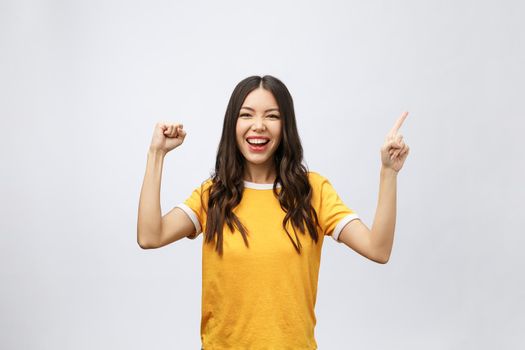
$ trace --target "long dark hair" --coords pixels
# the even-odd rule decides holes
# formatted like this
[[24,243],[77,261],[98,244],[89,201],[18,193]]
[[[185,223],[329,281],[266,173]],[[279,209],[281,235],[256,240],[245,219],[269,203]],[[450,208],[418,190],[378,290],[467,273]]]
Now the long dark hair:
[[[222,257],[223,251],[223,230],[225,222],[233,233],[234,225],[240,232],[247,247],[249,246],[247,238],[247,230],[232,210],[241,202],[244,186],[243,177],[245,166],[245,160],[237,145],[236,134],[236,125],[240,110],[247,95],[256,88],[261,87],[271,92],[275,98],[281,113],[282,123],[282,136],[280,144],[274,154],[274,164],[277,176],[273,185],[273,193],[279,200],[281,207],[286,213],[283,223],[283,227],[299,255],[302,247],[296,232],[297,227],[304,236],[306,227],[313,241],[318,242],[318,233],[317,228],[319,224],[317,213],[311,204],[312,190],[308,178],[308,168],[302,164],[303,158],[303,150],[297,128],[292,97],[287,88],[279,79],[269,75],[262,76],[251,76],[238,83],[231,96],[226,110],[221,137],[216,158],[215,172],[211,174],[212,183],[209,189],[209,196],[207,208],[207,219],[205,233],[205,243],[210,244],[216,241],[216,250]],[[290,219],[294,229],[295,241],[285,226]],[[277,183],[281,183],[281,190],[278,194]]]

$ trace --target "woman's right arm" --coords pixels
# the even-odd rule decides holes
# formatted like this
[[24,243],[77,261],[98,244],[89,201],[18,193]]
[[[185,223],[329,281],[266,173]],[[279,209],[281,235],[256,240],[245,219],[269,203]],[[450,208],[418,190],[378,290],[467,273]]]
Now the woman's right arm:
[[191,234],[195,231],[194,224],[186,214],[181,209],[177,207],[173,209],[163,217],[161,213],[160,198],[160,193],[163,163],[166,154],[173,149],[179,146],[183,141],[186,134],[182,129],[182,125],[176,124],[171,125],[169,124],[158,123],[155,127],[152,143],[148,152],[146,170],[140,196],[138,212],[137,231],[137,242],[141,248],[146,249],[159,248]]

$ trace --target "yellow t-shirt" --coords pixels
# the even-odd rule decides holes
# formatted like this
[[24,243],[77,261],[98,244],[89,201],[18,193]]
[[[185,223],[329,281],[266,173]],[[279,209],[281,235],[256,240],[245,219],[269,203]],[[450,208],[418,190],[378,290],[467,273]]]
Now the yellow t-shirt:
[[[316,172],[308,172],[309,180],[313,190],[312,203],[317,213],[321,229],[318,244],[314,243],[307,231],[304,235],[297,231],[302,247],[300,256],[281,225],[285,215],[272,191],[273,184],[258,184],[246,181],[241,203],[233,210],[248,231],[249,248],[245,246],[242,236],[236,229],[234,233],[225,224],[223,234],[223,258],[215,250],[215,244],[202,244],[202,298],[201,341],[204,350],[243,349],[257,350],[277,349],[310,350],[318,348],[313,331],[316,323],[315,308],[321,251],[324,235],[329,235],[336,240],[344,226],[352,220],[359,219],[358,214],[346,206],[328,180]],[[177,206],[184,210],[195,224],[196,235],[188,238],[193,239],[206,229],[206,214],[201,205],[201,186],[199,185],[185,201]],[[203,203],[207,206],[211,179],[207,179],[204,185]],[[288,221],[287,231],[295,239],[292,226]]]

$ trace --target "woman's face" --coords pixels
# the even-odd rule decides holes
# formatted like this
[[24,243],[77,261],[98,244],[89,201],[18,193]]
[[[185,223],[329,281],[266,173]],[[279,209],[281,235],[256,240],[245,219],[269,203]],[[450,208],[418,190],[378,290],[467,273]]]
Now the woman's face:
[[[272,93],[269,91],[259,87],[248,94],[243,103],[238,116],[236,127],[236,136],[238,148],[243,155],[247,162],[255,164],[264,164],[272,161],[273,155],[280,144],[282,131],[282,123],[281,116],[278,105]],[[255,143],[260,140],[264,141],[269,140],[266,144],[256,145],[250,145],[249,141]]]

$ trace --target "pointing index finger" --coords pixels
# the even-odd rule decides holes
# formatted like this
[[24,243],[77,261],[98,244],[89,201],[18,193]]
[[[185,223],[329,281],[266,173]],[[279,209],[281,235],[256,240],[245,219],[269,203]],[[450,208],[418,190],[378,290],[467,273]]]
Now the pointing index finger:
[[408,114],[407,110],[406,112],[405,110],[396,122],[392,129],[391,128],[390,134],[393,135],[397,134],[398,131],[402,125]]

